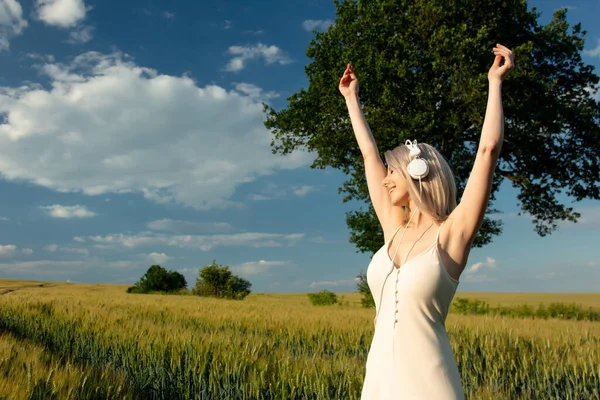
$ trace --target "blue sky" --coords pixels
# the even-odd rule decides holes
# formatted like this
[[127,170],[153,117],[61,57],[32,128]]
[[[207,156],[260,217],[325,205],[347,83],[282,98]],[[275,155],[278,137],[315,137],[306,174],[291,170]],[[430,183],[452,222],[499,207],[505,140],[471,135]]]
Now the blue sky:
[[[154,262],[183,274],[192,287],[199,269],[215,259],[251,281],[255,292],[305,292],[327,289],[340,292],[355,291],[355,276],[369,264],[370,256],[358,252],[350,242],[344,214],[359,204],[343,204],[337,190],[346,178],[337,170],[310,170],[313,154],[299,153],[284,157],[270,154],[270,134],[263,126],[262,100],[277,108],[286,107],[286,98],[308,84],[303,68],[309,61],[304,53],[315,29],[325,29],[335,18],[333,1],[212,1],[194,2],[87,0],[0,0],[0,151],[0,278],[102,283],[135,283]],[[492,244],[472,252],[458,291],[514,291],[559,292],[597,291],[600,278],[600,203],[589,200],[573,204],[582,215],[580,224],[564,224],[549,237],[538,237],[528,216],[517,216],[516,191],[507,184],[501,188],[495,207],[503,211],[504,231]],[[569,23],[580,22],[588,32],[584,60],[600,69],[600,27],[594,22],[600,12],[599,0],[561,1],[531,1],[543,14],[540,21],[546,23],[556,8],[567,6]]]

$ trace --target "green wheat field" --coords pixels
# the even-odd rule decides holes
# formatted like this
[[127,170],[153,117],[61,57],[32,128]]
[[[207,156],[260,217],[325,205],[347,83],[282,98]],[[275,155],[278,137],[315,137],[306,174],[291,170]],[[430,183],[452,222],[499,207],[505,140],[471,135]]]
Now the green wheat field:
[[[319,307],[311,305],[306,294],[252,294],[242,301],[225,300],[187,296],[126,294],[127,285],[78,284],[0,280],[0,399],[355,399],[359,398],[369,346],[373,333],[374,310],[361,308],[358,293],[338,293],[340,304]],[[452,310],[446,323],[468,399],[600,399],[600,322],[588,316],[600,311],[600,294],[503,294],[458,292],[457,298],[485,301],[492,307],[534,307],[553,303],[576,304],[590,312],[578,320],[566,311],[557,318],[523,318],[513,315],[462,315]]]

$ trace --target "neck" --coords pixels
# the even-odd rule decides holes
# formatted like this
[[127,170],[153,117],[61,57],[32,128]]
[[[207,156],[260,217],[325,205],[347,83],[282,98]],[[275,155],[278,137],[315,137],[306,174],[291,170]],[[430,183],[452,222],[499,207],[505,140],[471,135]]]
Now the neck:
[[435,221],[430,216],[420,210],[411,200],[409,203],[409,219],[411,215],[412,219],[409,227],[419,230],[428,228]]

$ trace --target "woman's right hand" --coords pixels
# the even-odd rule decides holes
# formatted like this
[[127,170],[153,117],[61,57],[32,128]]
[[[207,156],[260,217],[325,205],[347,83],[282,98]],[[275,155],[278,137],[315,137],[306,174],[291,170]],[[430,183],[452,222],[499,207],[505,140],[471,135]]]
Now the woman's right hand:
[[339,88],[342,95],[347,98],[353,96],[357,96],[359,89],[358,80],[351,65],[352,64],[348,64],[346,69],[344,72],[343,76],[340,81]]

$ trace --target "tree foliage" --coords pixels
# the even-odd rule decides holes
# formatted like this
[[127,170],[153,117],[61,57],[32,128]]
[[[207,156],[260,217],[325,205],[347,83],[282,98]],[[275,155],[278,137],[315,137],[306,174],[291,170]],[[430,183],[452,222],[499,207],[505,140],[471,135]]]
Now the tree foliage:
[[361,271],[361,272],[357,277],[358,281],[357,282],[357,290],[361,297],[361,303],[362,307],[367,308],[375,308],[375,302],[372,294],[368,285],[367,277],[365,272]]
[[196,281],[196,286],[192,291],[194,295],[241,300],[251,293],[250,289],[251,285],[249,281],[234,275],[230,270],[228,266],[217,265],[215,260],[213,259],[211,264],[202,268],[199,272],[199,276]]
[[[593,67],[584,63],[581,57],[585,34],[579,23],[570,27],[566,19],[566,9],[557,10],[547,25],[538,23],[539,13],[523,0],[477,0],[473,1],[421,0],[338,0],[336,4],[336,21],[327,31],[315,33],[306,54],[312,60],[305,68],[310,85],[288,98],[288,107],[278,111],[265,105],[266,125],[273,132],[272,149],[274,153],[284,155],[300,149],[317,152],[312,168],[334,167],[350,176],[338,191],[344,194],[343,202],[354,200],[369,202],[362,157],[354,138],[346,106],[336,86],[348,62],[352,63],[358,75],[363,110],[382,153],[412,139],[433,145],[445,156],[454,170],[460,199],[473,163],[483,123],[487,97],[487,73],[494,58],[491,49],[498,42],[512,49],[516,57],[516,67],[504,84],[505,139],[494,179],[488,212],[474,245],[482,246],[501,233],[502,225],[498,218],[490,218],[496,193],[504,180],[519,190],[517,200],[522,211],[531,215],[535,229],[541,237],[552,232],[561,220],[576,221],[580,214],[557,199],[560,194],[576,200],[600,198],[600,104],[593,97],[599,81]],[[384,241],[373,207],[347,213],[347,223],[351,231],[350,239],[360,251],[376,252]]]
[[132,293],[170,292],[176,292],[186,288],[187,284],[185,277],[177,271],[168,271],[159,265],[152,265],[147,271],[133,287],[128,288],[127,292]]

